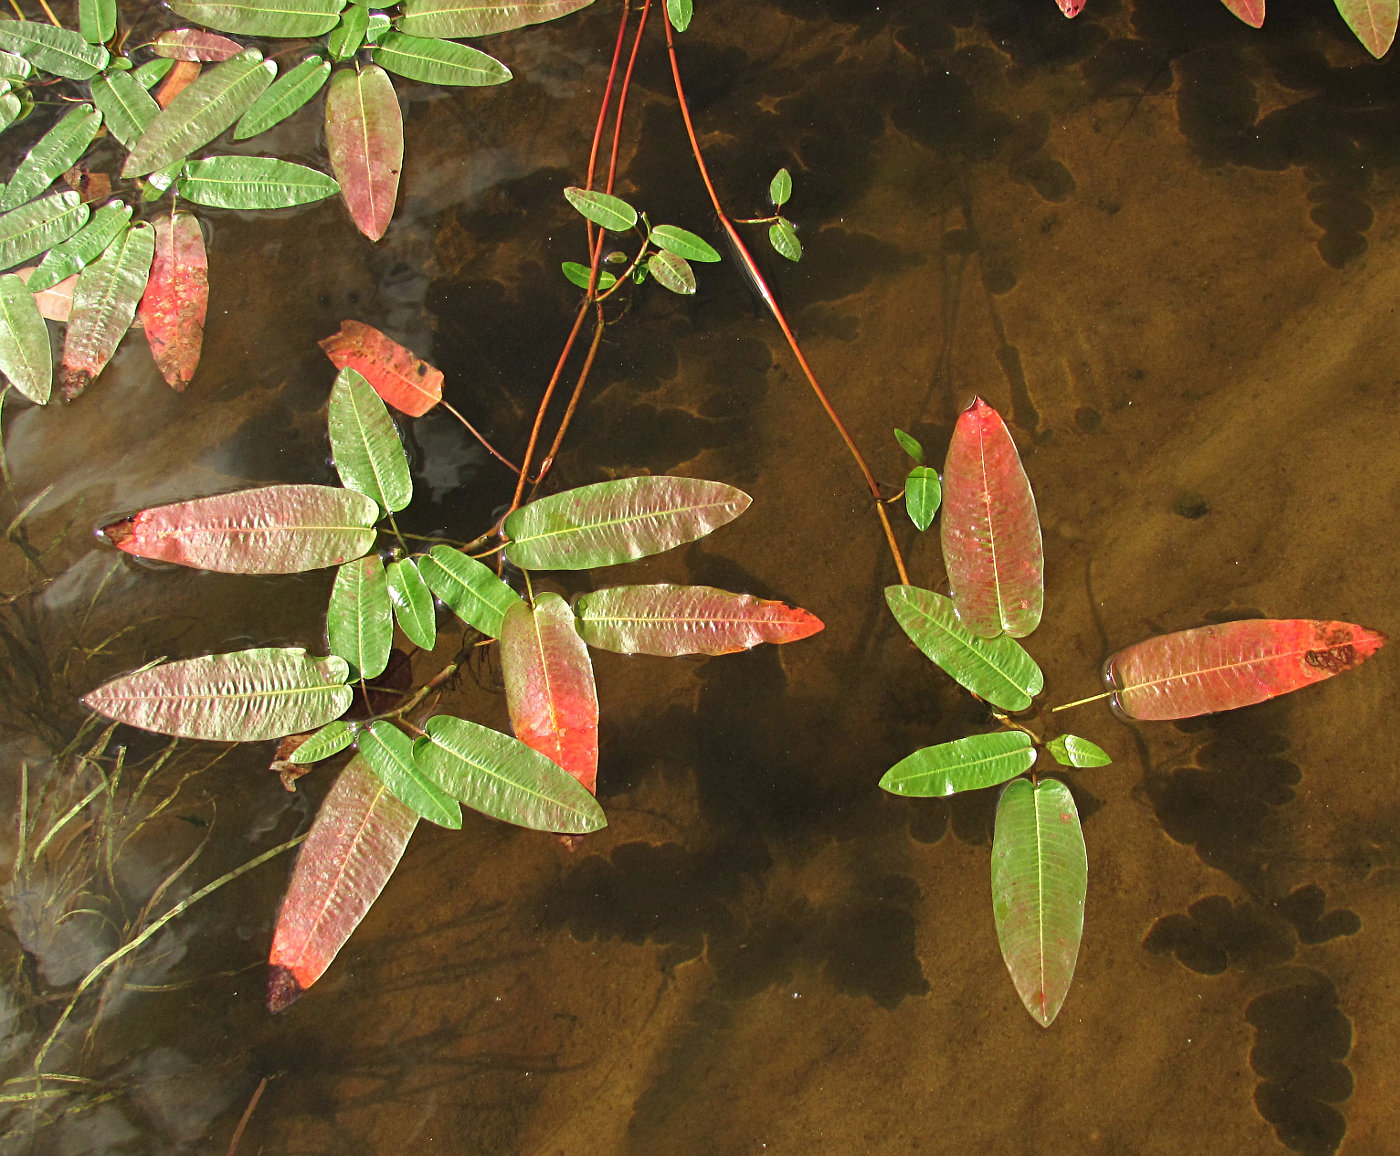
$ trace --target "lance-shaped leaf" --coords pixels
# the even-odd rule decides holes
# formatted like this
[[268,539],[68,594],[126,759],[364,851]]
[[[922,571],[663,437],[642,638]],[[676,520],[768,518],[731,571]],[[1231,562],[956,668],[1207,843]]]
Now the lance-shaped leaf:
[[39,139],[19,163],[13,176],[0,194],[0,209],[12,210],[48,188],[59,175],[71,168],[84,153],[95,138],[102,121],[102,115],[89,104],[78,104]]
[[209,157],[184,164],[176,189],[181,197],[209,207],[248,210],[288,208],[321,200],[340,192],[338,183],[330,176],[310,167],[267,157],[231,155]]
[[591,646],[620,653],[671,656],[691,654],[719,655],[740,651],[764,643],[786,643],[810,636],[823,628],[823,623],[808,611],[778,602],[709,587],[662,584],[614,587],[582,595],[574,602],[580,636]]
[[1111,758],[1103,749],[1090,741],[1074,735],[1061,735],[1051,740],[1045,744],[1047,750],[1059,765],[1081,768],[1102,766],[1111,764]]
[[717,262],[721,260],[720,254],[710,245],[700,237],[688,231],[672,225],[660,225],[651,230],[649,240],[660,248],[690,261]]
[[666,0],[666,12],[668,20],[677,32],[685,32],[693,17],[693,0]]
[[52,355],[48,330],[34,295],[19,276],[8,274],[0,277],[0,373],[24,396],[39,405],[46,404],[51,394],[52,380]]
[[138,303],[146,286],[155,250],[154,227],[144,222],[126,229],[108,248],[99,259],[83,270],[76,285],[62,359],[64,396],[70,400],[78,396],[106,365],[133,321]]
[[0,268],[9,268],[37,255],[77,232],[88,221],[90,210],[76,190],[70,190],[47,196],[0,215]]
[[347,764],[324,799],[298,855],[290,884],[281,906],[271,948],[268,1007],[274,1013],[285,1009],[321,976],[380,893],[398,863],[419,819],[398,800],[361,757]]
[[902,629],[929,659],[971,692],[1006,710],[1017,711],[1028,708],[1034,696],[1043,689],[1043,674],[1028,653],[1015,640],[1005,635],[989,639],[974,635],[962,622],[949,598],[914,586],[890,586],[885,589],[886,602]]
[[199,30],[185,28],[164,31],[156,37],[151,47],[157,56],[186,61],[219,62],[229,59],[243,51],[243,45],[224,36]]
[[131,149],[160,111],[160,107],[133,73],[114,71],[93,78],[91,82],[91,95],[94,104],[103,117],[104,124],[112,135],[125,147]]
[[115,200],[100,208],[92,216],[86,225],[71,237],[52,248],[28,280],[30,291],[35,292],[50,288],[77,272],[105,251],[126,227],[132,215],[132,209],[119,200]]
[[391,80],[383,69],[372,65],[359,69],[342,69],[332,77],[326,99],[325,117],[327,144],[332,169],[357,228],[372,241],[379,240],[387,229],[393,214],[404,156],[404,142],[401,110]]
[[114,37],[117,21],[117,0],[79,0],[79,24],[81,35],[91,44],[102,44]]
[[411,416],[422,416],[442,399],[443,374],[373,327],[355,320],[344,320],[338,333],[318,342],[337,369],[351,368],[363,376],[386,403]]
[[289,761],[295,764],[310,764],[328,758],[353,745],[357,732],[354,726],[341,718],[328,723],[304,739],[290,755]]
[[435,38],[480,37],[555,19],[588,6],[594,0],[518,0],[514,3],[497,0],[405,0],[399,26],[403,32],[416,36]]
[[257,36],[292,38],[311,38],[328,32],[337,22],[347,0],[168,0],[170,8],[182,17],[224,32]]
[[1394,40],[1397,28],[1397,19],[1400,15],[1400,0],[1335,0],[1337,9],[1365,48],[1377,59],[1387,52]]
[[260,51],[249,49],[207,71],[182,91],[153,119],[132,150],[122,170],[122,176],[128,178],[142,176],[172,164],[207,144],[238,120],[269,84],[276,71],[276,62],[263,59]]
[[266,131],[305,105],[325,84],[331,74],[332,64],[323,57],[315,55],[306,58],[293,69],[277,78],[248,109],[239,120],[233,134],[233,140],[242,140]]
[[436,642],[436,617],[434,599],[413,558],[404,558],[392,562],[387,568],[388,591],[395,619],[403,633],[416,645],[426,650],[432,650]]
[[682,477],[642,476],[593,484],[540,499],[512,512],[503,528],[509,540],[504,552],[512,563],[526,569],[585,569],[615,564],[662,552],[702,537],[733,520],[752,502],[748,494],[722,483]]
[[1157,720],[1183,718],[1241,707],[1269,699],[1354,668],[1375,653],[1387,640],[1386,635],[1353,624],[1333,621],[1252,619],[1196,628],[1151,638],[1112,654],[1103,668],[1107,685],[1115,692],[1115,704],[1130,717]]
[[504,64],[480,50],[449,40],[438,40],[406,35],[400,32],[385,32],[378,40],[372,53],[374,63],[398,75],[424,83],[457,86],[488,86],[510,81],[512,73]]
[[432,592],[463,620],[489,637],[500,638],[504,614],[523,600],[488,567],[458,550],[445,545],[438,545],[418,560],[419,571]]
[[439,715],[427,721],[426,734],[414,743],[414,762],[445,791],[475,810],[518,826],[566,834],[586,834],[607,825],[602,809],[592,794],[557,764],[514,737],[453,716]]
[[386,511],[398,511],[407,506],[412,499],[412,482],[406,454],[385,405],[365,379],[353,369],[345,368],[338,373],[331,392],[328,413],[328,431],[335,465],[344,485],[372,497]]
[[105,47],[87,42],[79,33],[36,20],[6,20],[0,21],[0,48],[16,53],[43,71],[74,80],[88,80],[107,66],[110,56]]
[[148,90],[152,89],[169,74],[174,66],[175,62],[169,59],[155,58],[131,70],[129,74],[144,88]]
[[393,623],[385,569],[378,555],[371,554],[339,566],[332,588],[327,615],[327,626],[330,652],[347,659],[353,678],[374,679],[383,672],[388,664],[392,639]]
[[992,860],[993,910],[1002,954],[1023,1003],[1040,1025],[1048,1027],[1060,1010],[1072,981],[1082,932],[1087,883],[1087,856],[1079,818],[1069,789],[1054,778],[1035,784],[1020,778],[1005,787],[997,808]]
[[350,706],[353,690],[346,684],[348,669],[342,657],[313,658],[300,648],[259,648],[159,664],[111,681],[86,695],[82,702],[104,716],[143,729],[174,736],[219,741],[256,741],[312,730],[341,715]]
[[939,797],[995,785],[1022,774],[1034,765],[1038,754],[1028,734],[1017,731],[1003,731],[969,737],[920,749],[902,760],[886,772],[879,784],[884,790],[904,796]]
[[357,3],[351,3],[344,11],[337,26],[332,30],[327,39],[327,50],[335,61],[346,61],[354,57],[363,44],[368,30],[369,16],[367,8]]
[[575,626],[573,614],[560,595],[546,592],[537,598],[533,607],[521,601],[505,613],[500,640],[501,666],[511,724],[517,738],[561,766],[591,792],[596,792],[598,703],[589,653]]
[[598,191],[571,186],[564,189],[564,197],[580,214],[593,223],[607,230],[621,232],[631,229],[638,221],[637,211],[625,201],[615,196]]
[[1266,0],[1222,0],[1225,6],[1242,21],[1255,28],[1260,28],[1264,24]]
[[916,465],[908,475],[905,488],[906,510],[911,520],[920,531],[927,530],[941,505],[942,490],[937,471],[930,467]]
[[340,564],[364,555],[373,544],[379,508],[371,498],[354,491],[316,485],[298,484],[261,487],[151,508],[104,527],[103,534],[120,549],[135,556],[209,570],[234,573],[292,573]]
[[684,295],[693,294],[696,290],[697,285],[693,270],[685,259],[670,251],[659,251],[651,254],[647,262],[647,269],[660,285],[671,292]]
[[152,355],[165,381],[180,392],[191,382],[200,360],[208,299],[208,262],[202,231],[198,220],[190,212],[174,211],[169,215],[155,221],[155,255],[145,293],[137,307]]
[[360,753],[396,796],[419,815],[439,825],[452,829],[460,829],[462,820],[460,805],[415,763],[413,741],[402,731],[391,723],[380,719],[359,735],[358,744]]
[[941,537],[945,564],[959,617],[976,634],[989,638],[1003,632],[1015,638],[1030,634],[1040,622],[1043,605],[1043,559],[1041,535],[1031,488],[1010,435],[999,414],[978,396],[958,418],[948,451],[943,478]]

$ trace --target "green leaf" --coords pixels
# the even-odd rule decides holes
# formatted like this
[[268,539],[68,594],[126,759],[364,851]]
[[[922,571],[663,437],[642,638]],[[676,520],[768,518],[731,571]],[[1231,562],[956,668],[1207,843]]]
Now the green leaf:
[[102,115],[89,104],[78,104],[52,128],[39,139],[20,162],[0,197],[0,211],[13,209],[45,190],[61,174],[73,166],[94,140],[102,121]]
[[329,31],[336,25],[346,0],[169,0],[170,7],[179,15],[220,31],[259,36],[294,38],[317,37]]
[[88,43],[79,33],[39,21],[0,20],[0,47],[18,54],[43,71],[72,80],[88,80],[107,66],[110,55],[105,47]]
[[[587,290],[590,281],[591,267],[576,262],[566,261],[561,266],[565,276],[572,283],[581,288]],[[600,270],[597,281],[596,288],[598,292],[605,292],[616,284],[616,276],[606,271]]]
[[576,779],[543,755],[513,737],[453,716],[439,715],[428,720],[425,736],[414,742],[414,760],[437,785],[469,807],[496,818],[527,828],[571,834],[583,834],[603,828],[607,823],[599,803]]
[[1397,20],[1400,16],[1400,3],[1395,0],[1335,0],[1336,6],[1350,28],[1370,54],[1377,58],[1383,57],[1394,41],[1397,28]]
[[270,83],[276,71],[275,62],[263,59],[259,50],[249,49],[207,70],[182,91],[153,119],[132,150],[120,174],[125,178],[139,177],[163,168],[203,147],[238,120]]
[[341,188],[333,177],[314,169],[290,162],[259,156],[226,155],[209,157],[187,163],[177,184],[179,196],[207,207],[248,210],[286,208],[315,202],[337,194]]
[[337,25],[331,32],[327,41],[327,48],[333,60],[340,62],[351,60],[363,45],[368,26],[368,10],[360,5],[352,3],[343,12]]
[[677,32],[685,32],[693,17],[693,0],[666,0],[666,11],[668,19]]
[[430,652],[436,644],[436,612],[433,596],[412,557],[393,561],[387,568],[388,593],[395,619],[406,637],[416,645]]
[[0,51],[0,77],[16,81],[28,80],[34,71],[33,66],[22,57],[10,52]]
[[746,493],[722,483],[682,477],[643,476],[598,483],[542,498],[514,511],[505,521],[504,531],[509,540],[504,550],[509,561],[524,569],[585,569],[611,565],[662,552],[702,537],[733,520],[752,502]]
[[1023,1003],[1036,1021],[1047,1028],[1060,1010],[1073,978],[1082,931],[1087,885],[1087,856],[1080,822],[1069,788],[1055,779],[1046,779],[1035,785],[1024,778],[1011,782],[1003,792],[997,809],[992,860],[992,891],[994,915],[1002,954]]
[[233,134],[233,140],[243,140],[266,131],[308,103],[326,83],[332,71],[331,62],[317,54],[306,58],[294,68],[274,81],[257,99],[240,118]]
[[365,38],[366,43],[370,45],[377,43],[384,33],[391,29],[392,23],[388,16],[380,12],[372,12],[369,17]]
[[571,186],[564,189],[564,196],[573,207],[587,219],[605,229],[616,232],[626,231],[634,227],[639,219],[635,209],[624,200],[602,192]]
[[924,748],[906,757],[884,774],[879,785],[886,791],[903,796],[938,797],[999,784],[1027,771],[1036,761],[1037,753],[1029,736],[1020,731],[1003,731],[969,737]]
[[924,465],[926,461],[924,449],[919,441],[904,431],[897,428],[894,431],[894,435],[899,444],[917,465]]
[[48,330],[33,293],[21,278],[12,274],[0,276],[0,373],[25,397],[39,405],[46,404],[52,394],[52,354]]
[[1013,639],[1004,635],[988,639],[979,637],[962,625],[949,598],[915,586],[887,586],[886,601],[901,627],[927,657],[967,689],[1006,711],[1021,711],[1030,706],[1033,697],[1043,689],[1043,674],[1028,653]]
[[62,358],[64,396],[71,400],[102,372],[132,324],[138,304],[146,288],[155,252],[155,229],[143,221],[122,231],[99,258],[81,272],[74,291]]
[[117,71],[94,77],[91,83],[91,96],[109,131],[127,149],[131,149],[160,111],[160,107],[143,85],[137,73]]
[[155,87],[169,72],[175,63],[173,59],[165,58],[157,58],[149,61],[132,70],[131,74],[143,88],[148,90]]
[[693,270],[684,258],[667,251],[657,251],[648,258],[647,267],[658,283],[671,292],[683,295],[693,294],[697,288]]
[[721,256],[716,250],[700,237],[688,231],[672,225],[661,225],[653,228],[650,234],[650,241],[661,249],[690,261],[709,262],[717,262],[721,260]]
[[494,34],[558,18],[591,4],[594,0],[517,0],[513,3],[500,0],[404,0],[399,26],[403,32],[418,36],[443,38],[474,37]]
[[312,730],[341,715],[350,705],[354,693],[346,683],[348,672],[345,661],[340,657],[312,658],[301,648],[260,648],[158,664],[109,682],[85,696],[83,703],[106,717],[161,734],[217,741],[257,741]]
[[792,180],[789,172],[785,167],[779,169],[770,182],[769,193],[769,200],[775,207],[780,209],[790,198],[792,190]]
[[462,552],[445,545],[436,545],[429,554],[418,559],[419,571],[433,594],[468,624],[489,637],[499,638],[505,611],[522,599],[488,567]]
[[48,249],[75,233],[88,219],[89,211],[77,191],[69,190],[30,202],[8,213],[0,214],[0,269],[10,268]]
[[1101,748],[1087,739],[1072,735],[1063,735],[1051,740],[1045,744],[1047,750],[1059,765],[1082,768],[1110,765],[1112,760],[1109,755]]
[[87,42],[97,45],[104,44],[115,35],[117,20],[117,0],[79,0],[79,25],[81,34]]
[[352,678],[374,679],[383,672],[388,664],[392,640],[393,622],[386,575],[383,564],[377,555],[372,554],[344,563],[338,568],[332,588],[327,617],[330,651],[346,659],[350,666]]
[[9,90],[9,81],[3,81],[4,89],[0,93],[0,133],[16,122],[23,108],[20,96]]
[[397,511],[406,507],[412,499],[412,483],[407,456],[385,404],[361,374],[347,367],[338,373],[330,395],[328,427],[334,463],[344,485],[374,498],[384,511]]
[[295,764],[309,764],[323,760],[348,748],[355,741],[356,733],[355,727],[343,720],[337,719],[320,728],[293,751],[288,760]]
[[147,203],[158,200],[174,184],[185,168],[185,162],[183,158],[146,176],[142,197],[143,203]]
[[115,199],[97,210],[86,225],[71,237],[52,248],[28,280],[30,292],[37,292],[54,286],[72,274],[79,272],[106,250],[127,226],[132,215],[132,208]]
[[802,255],[802,247],[794,225],[785,218],[779,218],[769,228],[769,237],[772,248],[781,256],[793,262],[799,261]]
[[905,493],[906,510],[911,520],[920,531],[927,530],[938,510],[941,500],[941,486],[937,470],[931,467],[917,466],[909,472],[906,480]]
[[407,806],[421,816],[443,827],[459,830],[462,820],[459,804],[432,781],[415,762],[412,740],[391,723],[380,719],[358,735],[358,745],[360,753],[393,794]]
[[391,72],[424,83],[460,86],[485,86],[503,83],[511,79],[511,72],[504,64],[480,50],[452,41],[427,39],[396,32],[384,32],[372,52],[373,62]]

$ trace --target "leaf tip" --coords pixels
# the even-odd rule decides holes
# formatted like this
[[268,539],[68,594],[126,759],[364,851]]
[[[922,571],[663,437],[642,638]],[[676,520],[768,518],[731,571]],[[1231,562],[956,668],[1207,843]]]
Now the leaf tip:
[[291,970],[278,964],[271,964],[269,972],[267,1006],[270,1014],[277,1014],[299,999],[305,990],[298,981]]
[[135,535],[135,517],[127,517],[102,526],[95,531],[95,535],[119,549],[130,552],[130,544]]

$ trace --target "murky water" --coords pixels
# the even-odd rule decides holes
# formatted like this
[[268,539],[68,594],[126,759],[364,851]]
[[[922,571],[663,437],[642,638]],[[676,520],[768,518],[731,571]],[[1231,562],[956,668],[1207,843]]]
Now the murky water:
[[[913,748],[975,730],[985,716],[904,642],[879,595],[894,578],[857,474],[729,261],[685,301],[649,287],[609,336],[554,481],[561,487],[644,470],[722,478],[754,495],[751,512],[701,544],[590,581],[701,581],[809,606],[828,628],[802,644],[699,662],[595,656],[604,723],[599,791],[611,825],[576,849],[469,814],[460,833],[422,826],[384,895],[319,985],[275,1020],[263,1009],[264,961],[289,855],[253,870],[171,923],[76,1009],[45,1067],[84,1078],[9,1107],[7,1150],[42,1153],[223,1152],[264,1079],[238,1152],[465,1152],[493,1154],[1005,1153],[1388,1152],[1394,1144],[1400,832],[1393,748],[1400,675],[1388,650],[1359,672],[1276,703],[1183,725],[1119,723],[1099,704],[1071,716],[1116,762],[1073,775],[1089,849],[1090,889],[1078,977],[1048,1032],[1025,1015],[996,950],[988,886],[992,794],[909,802],[878,791],[879,774]],[[1094,693],[1104,655],[1145,635],[1246,613],[1348,619],[1394,633],[1400,270],[1400,74],[1365,57],[1325,0],[1275,0],[1259,34],[1209,0],[1096,0],[1072,23],[1048,0],[706,0],[680,44],[692,102],[720,191],[736,216],[760,215],[769,176],[791,167],[804,262],[764,261],[816,369],[885,482],[898,482],[897,424],[942,452],[954,413],[976,391],[1010,417],[1038,498],[1048,546],[1046,623],[1029,642],[1055,703]],[[17,856],[21,781],[35,830],[67,813],[98,781],[70,756],[81,692],[144,661],[256,644],[319,647],[329,574],[244,579],[135,565],[93,542],[93,526],[144,505],[270,481],[332,482],[321,412],[333,372],[315,344],[350,316],[384,328],[446,371],[448,400],[517,453],[573,314],[558,261],[583,257],[583,236],[559,189],[580,179],[617,23],[616,5],[603,0],[584,14],[492,42],[518,79],[495,90],[403,88],[408,152],[399,216],[378,246],[361,239],[336,201],[285,214],[200,213],[210,228],[212,302],[202,371],[182,398],[161,383],[138,337],[78,403],[6,414],[6,450],[19,504],[54,486],[27,524],[48,584],[6,545],[2,611],[6,860]],[[130,766],[109,803],[84,808],[3,896],[10,928],[0,1014],[13,1095],[69,993],[183,861],[204,846],[153,912],[305,828],[328,775],[288,795],[265,768],[271,751],[184,743],[135,790],[166,744],[122,730]],[[618,190],[660,220],[711,233],[657,36],[642,50]],[[509,480],[442,414],[410,422],[419,493],[404,528],[471,537],[509,497]],[[454,686],[443,708],[504,727],[505,710],[489,664]],[[320,125],[310,112],[247,148],[321,163]],[[904,531],[915,582],[942,582],[936,541]],[[115,867],[93,846],[102,831],[117,831]],[[38,132],[6,134],[9,158]]]

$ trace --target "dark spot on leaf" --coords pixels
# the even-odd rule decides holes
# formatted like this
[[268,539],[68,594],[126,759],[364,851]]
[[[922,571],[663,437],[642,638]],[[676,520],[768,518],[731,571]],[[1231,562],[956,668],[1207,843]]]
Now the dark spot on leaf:
[[1307,665],[1334,674],[1348,670],[1357,664],[1355,648],[1348,644],[1325,650],[1311,650],[1305,653],[1304,659]]
[[269,1011],[273,1014],[280,1012],[297,1000],[303,991],[290,970],[279,965],[270,967],[267,1003]]

